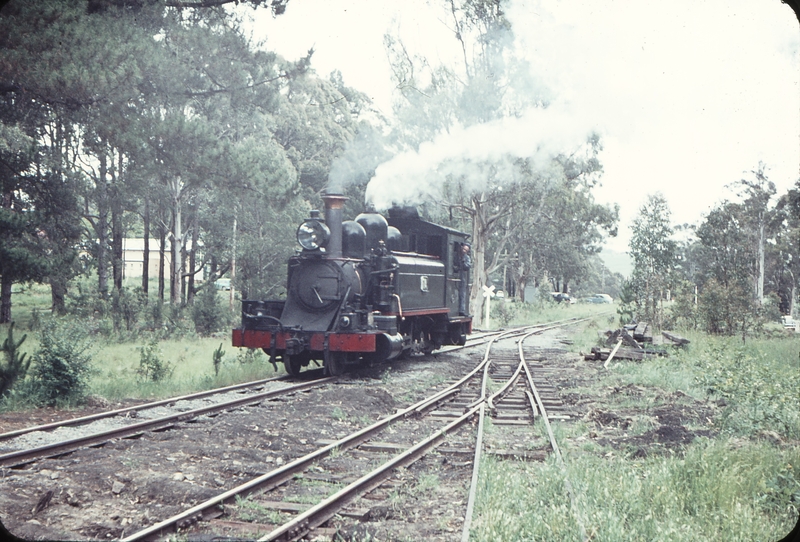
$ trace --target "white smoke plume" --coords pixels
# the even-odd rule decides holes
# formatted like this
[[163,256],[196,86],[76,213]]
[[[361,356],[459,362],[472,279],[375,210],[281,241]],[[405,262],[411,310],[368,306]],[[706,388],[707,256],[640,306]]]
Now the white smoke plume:
[[[531,109],[519,117],[511,117],[465,128],[458,127],[445,134],[440,135],[432,141],[421,144],[418,151],[403,152],[377,167],[375,175],[367,187],[365,199],[378,210],[384,210],[395,204],[399,206],[440,199],[443,182],[448,178],[459,180],[468,192],[486,188],[489,177],[500,183],[513,181],[515,177],[512,161],[518,158],[530,158],[536,168],[546,168],[553,157],[560,153],[576,149],[585,142],[588,135],[596,128],[586,120],[577,123],[575,113],[564,104],[554,104],[546,109]],[[487,167],[493,168],[493,174],[489,174]]]

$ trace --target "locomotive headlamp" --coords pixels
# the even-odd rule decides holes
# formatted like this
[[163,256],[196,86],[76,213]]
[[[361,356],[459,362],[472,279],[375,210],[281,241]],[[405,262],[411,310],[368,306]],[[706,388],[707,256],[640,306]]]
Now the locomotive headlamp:
[[322,222],[315,219],[310,219],[302,223],[297,230],[297,240],[302,247],[307,250],[314,250],[318,249],[326,244],[330,237],[330,229]]

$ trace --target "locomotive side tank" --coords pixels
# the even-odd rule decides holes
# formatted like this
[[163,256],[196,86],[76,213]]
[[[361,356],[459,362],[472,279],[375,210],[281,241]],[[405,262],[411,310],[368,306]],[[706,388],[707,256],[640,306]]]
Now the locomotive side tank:
[[454,272],[453,262],[467,238],[466,234],[421,220],[415,212],[403,211],[390,212],[389,222],[378,213],[363,213],[353,221],[342,221],[342,212],[346,198],[338,194],[326,194],[324,219],[317,210],[298,227],[297,238],[303,250],[288,260],[287,300],[245,300],[242,304],[242,326],[233,330],[233,346],[265,349],[273,363],[282,362],[289,374],[296,376],[312,362],[321,362],[328,374],[339,374],[351,366],[385,361],[404,354],[431,351],[445,344],[463,344],[471,330],[471,317],[458,315],[458,274]]

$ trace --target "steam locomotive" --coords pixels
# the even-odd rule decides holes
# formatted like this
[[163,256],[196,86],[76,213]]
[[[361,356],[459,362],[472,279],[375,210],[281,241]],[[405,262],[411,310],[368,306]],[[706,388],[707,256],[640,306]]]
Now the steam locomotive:
[[378,363],[414,353],[429,353],[447,344],[463,345],[472,329],[472,317],[459,314],[459,266],[462,246],[468,239],[468,234],[422,220],[414,208],[392,208],[386,217],[376,213],[362,213],[353,221],[342,221],[345,196],[329,193],[324,195],[324,217],[316,210],[297,229],[297,239],[303,250],[288,260],[287,296],[285,300],[243,300],[241,327],[233,330],[233,346],[264,349],[273,362],[282,362],[290,375],[296,376],[313,361],[322,364],[327,374],[338,375],[359,365]]

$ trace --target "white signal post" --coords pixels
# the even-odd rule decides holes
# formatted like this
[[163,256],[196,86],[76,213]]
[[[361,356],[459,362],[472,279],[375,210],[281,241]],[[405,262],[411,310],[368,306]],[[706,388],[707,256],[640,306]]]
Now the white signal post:
[[483,294],[485,301],[484,328],[489,329],[490,327],[490,300],[493,296],[494,298],[495,286],[489,286],[483,285]]

